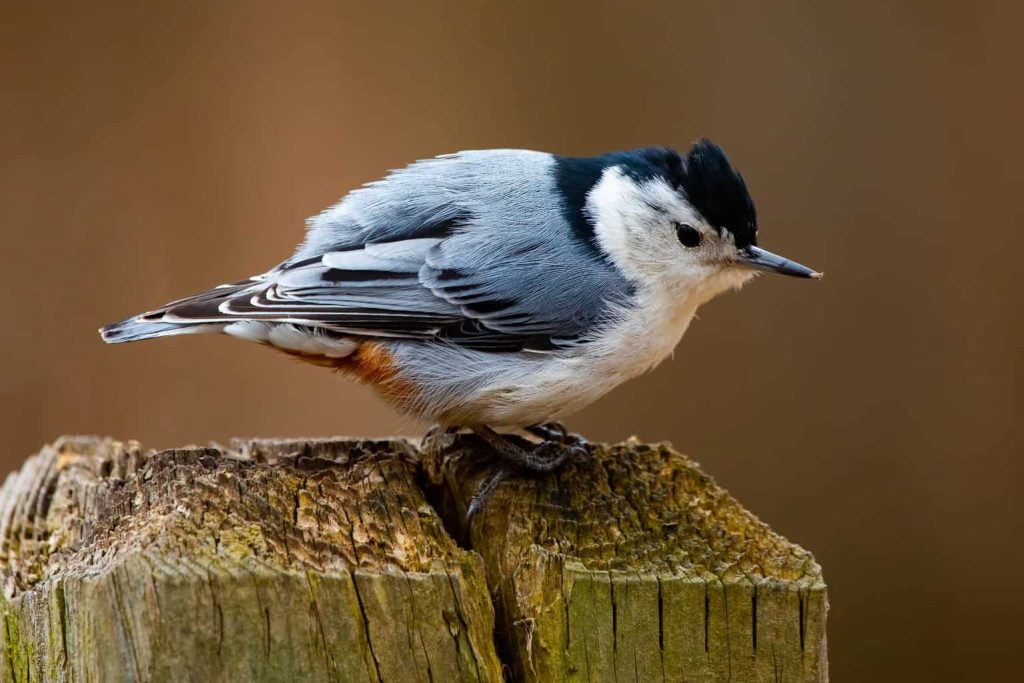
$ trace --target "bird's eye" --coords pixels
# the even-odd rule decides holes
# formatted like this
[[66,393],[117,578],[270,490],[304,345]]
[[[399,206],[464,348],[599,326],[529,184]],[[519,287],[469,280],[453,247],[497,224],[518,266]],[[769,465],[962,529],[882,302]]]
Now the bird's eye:
[[676,226],[678,239],[685,247],[692,248],[700,244],[702,237],[700,232],[688,224],[677,223]]

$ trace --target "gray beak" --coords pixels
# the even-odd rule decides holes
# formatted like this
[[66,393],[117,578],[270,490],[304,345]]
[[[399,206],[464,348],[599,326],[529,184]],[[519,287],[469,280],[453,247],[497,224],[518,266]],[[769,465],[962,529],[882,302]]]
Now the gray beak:
[[804,278],[820,278],[822,274],[798,263],[755,246],[749,246],[740,250],[739,261],[740,265],[753,269]]

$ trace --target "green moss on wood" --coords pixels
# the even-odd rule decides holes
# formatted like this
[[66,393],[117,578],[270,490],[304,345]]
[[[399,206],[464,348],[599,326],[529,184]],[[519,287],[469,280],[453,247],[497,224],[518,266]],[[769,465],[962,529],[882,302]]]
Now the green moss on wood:
[[31,640],[27,642],[22,639],[21,630],[16,611],[7,599],[3,599],[0,605],[3,621],[3,647],[6,676],[12,681],[29,681],[29,663],[33,656]]

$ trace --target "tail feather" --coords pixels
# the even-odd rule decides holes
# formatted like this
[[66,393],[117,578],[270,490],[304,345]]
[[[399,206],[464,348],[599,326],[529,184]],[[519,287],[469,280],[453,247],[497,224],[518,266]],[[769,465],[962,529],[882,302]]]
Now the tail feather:
[[[257,280],[251,279],[228,285],[222,285],[189,297],[172,302],[156,310],[141,314],[100,328],[99,333],[106,343],[123,343],[176,335],[220,332],[232,320],[219,313],[218,306],[225,300],[251,286]],[[221,323],[217,318],[225,318]]]
[[220,331],[225,326],[221,324],[168,322],[143,320],[137,317],[125,320],[100,328],[99,333],[104,341],[112,344],[138,341],[168,336],[203,333]]

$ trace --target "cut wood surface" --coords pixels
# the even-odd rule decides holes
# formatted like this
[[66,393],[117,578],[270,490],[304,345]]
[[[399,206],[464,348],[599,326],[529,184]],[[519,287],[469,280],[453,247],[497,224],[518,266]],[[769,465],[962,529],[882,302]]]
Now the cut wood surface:
[[808,552],[778,536],[744,509],[691,461],[668,448],[634,442],[593,448],[593,456],[544,477],[510,477],[495,490],[469,526],[464,519],[470,498],[494,468],[486,447],[471,436],[458,436],[424,449],[402,440],[239,441],[226,448],[191,448],[149,453],[137,444],[94,438],[64,438],[29,459],[0,489],[3,681],[476,681],[827,681],[825,634],[826,592],[819,567]]

